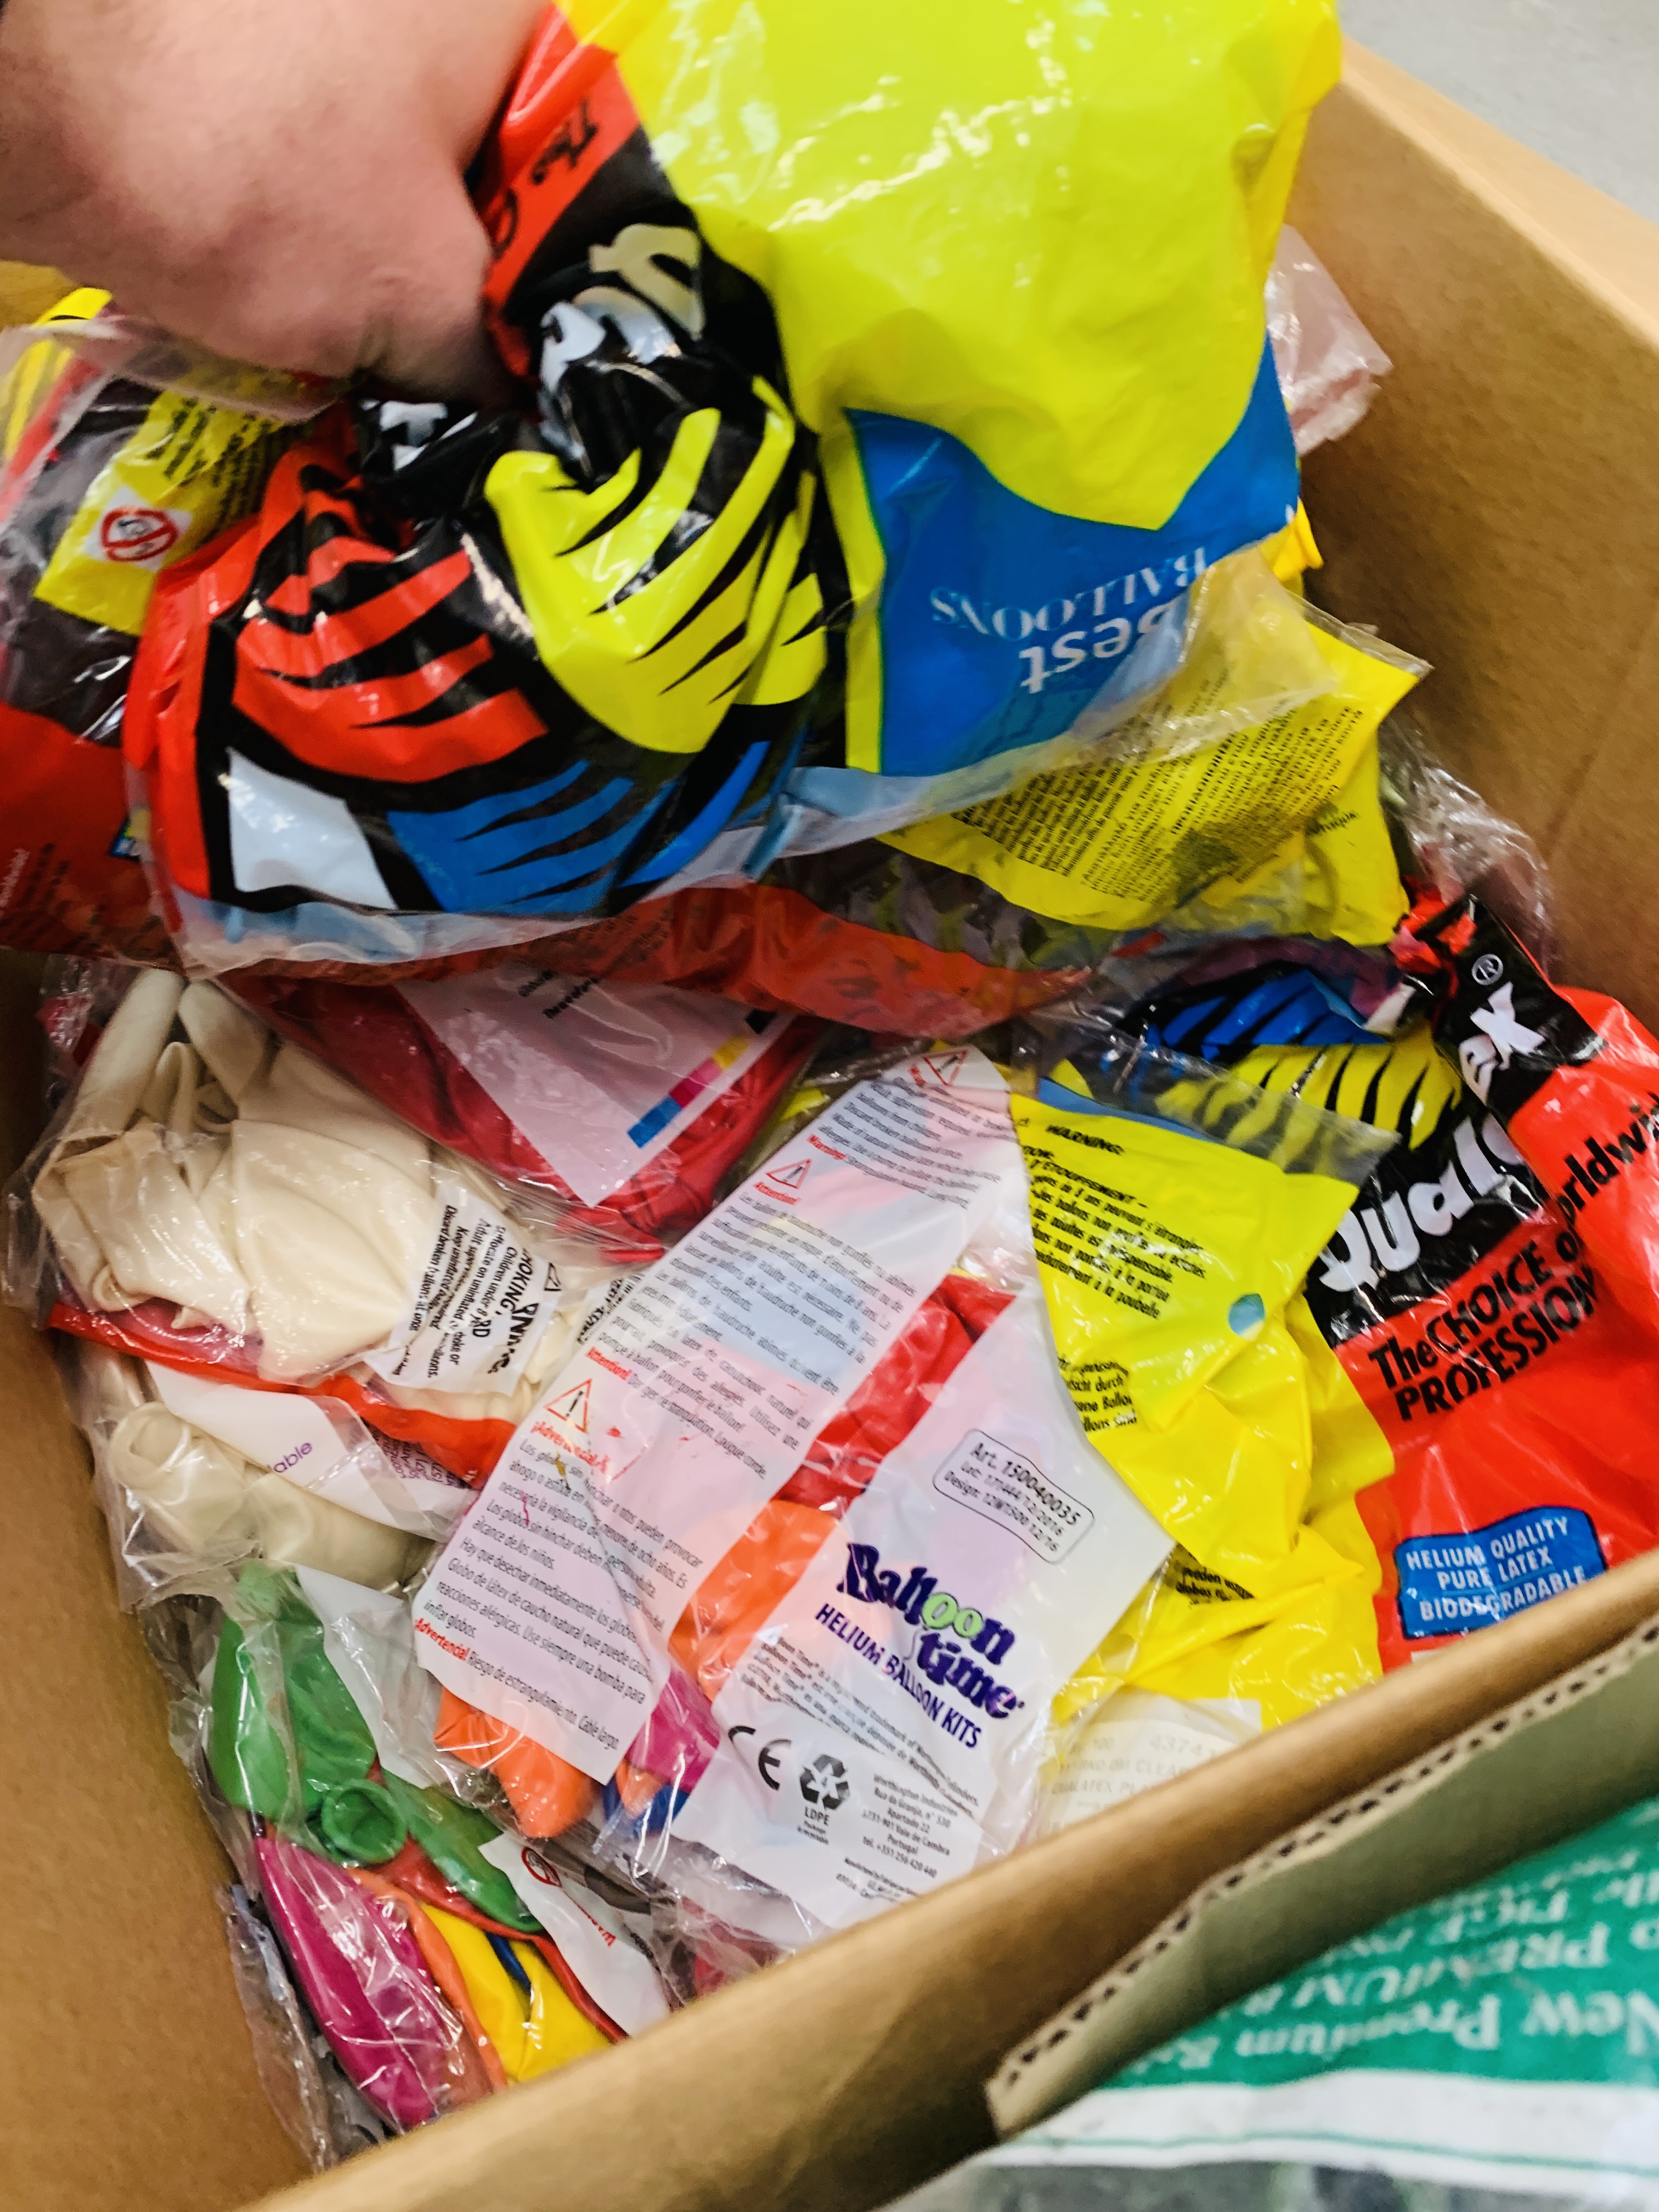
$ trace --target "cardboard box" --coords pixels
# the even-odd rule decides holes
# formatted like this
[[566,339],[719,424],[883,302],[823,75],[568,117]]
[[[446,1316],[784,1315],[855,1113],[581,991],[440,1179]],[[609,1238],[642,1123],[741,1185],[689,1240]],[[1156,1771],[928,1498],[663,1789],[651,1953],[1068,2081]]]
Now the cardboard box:
[[1211,1880],[1139,1947],[1014,2049],[986,2087],[999,2133],[1012,2136],[1069,2102],[1110,2073],[1231,2002],[1394,1915],[1491,1875],[1655,1795],[1659,1770],[1659,1620],[1646,1621],[1608,1650],[1571,1669]]
[[[1659,915],[1646,896],[1659,762],[1644,741],[1659,644],[1659,233],[1382,65],[1354,53],[1347,82],[1316,118],[1295,215],[1398,363],[1370,420],[1308,471],[1331,604],[1435,660],[1423,712],[1448,759],[1537,836],[1559,871],[1566,975],[1614,990],[1659,1023]],[[1169,1968],[1136,1970],[1139,2036],[1232,1985],[1224,1974],[1276,1972],[1308,1925],[1306,1956],[1330,1938],[1332,1904],[1240,1919],[1182,1949],[1155,1931],[1195,1890],[1359,1792],[1401,1793],[1395,1769],[1483,1762],[1442,1747],[1520,1698],[1578,1695],[1547,1686],[1659,1615],[1659,1556],[1638,1562],[1067,1833],[702,2003],[639,2040],[431,2128],[283,2197],[285,2212],[854,2212],[884,2202],[991,2138],[982,2083],[1011,2046],[1147,1939]],[[33,2212],[218,2212],[295,2179],[298,2162],[266,2105],[229,1977],[211,1893],[226,1871],[166,1740],[163,1692],[135,1625],[115,1611],[102,1528],[44,1349],[9,1310],[0,1316],[0,1432],[8,1444],[4,1863],[9,1905],[0,2084],[0,2196]],[[0,971],[0,1113],[15,1158],[32,1116],[31,971],[20,961]],[[1542,1758],[1535,1729],[1515,1730],[1512,1773],[1553,1820],[1588,1819],[1577,1754]],[[1370,1884],[1388,1851],[1345,1857],[1347,1903],[1372,1917],[1402,1900]],[[1509,1811],[1486,1820],[1472,1849],[1494,1849]],[[1295,1844],[1289,1856],[1313,1869],[1331,1855]]]

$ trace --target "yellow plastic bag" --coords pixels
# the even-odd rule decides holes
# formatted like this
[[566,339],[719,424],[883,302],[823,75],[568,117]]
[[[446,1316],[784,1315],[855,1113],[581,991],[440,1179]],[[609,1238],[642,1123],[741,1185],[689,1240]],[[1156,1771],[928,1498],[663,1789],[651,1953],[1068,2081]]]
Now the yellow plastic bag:
[[1286,1331],[1301,1354],[1311,1462],[1303,1494],[1304,1528],[1319,1540],[1316,1578],[1259,1597],[1203,1566],[1181,1547],[1059,1695],[1052,1710],[1053,1747],[1043,1781],[1039,1832],[1050,1832],[1381,1676],[1374,1595],[1381,1579],[1376,1557],[1352,1502],[1357,1491],[1390,1472],[1389,1449],[1298,1295],[1285,1308]]
[[[20,462],[30,431],[48,404],[82,417],[79,442],[83,454],[100,446],[100,460],[34,586],[33,599],[72,617],[136,637],[141,632],[158,571],[183,559],[256,505],[265,476],[290,432],[274,420],[173,391],[157,392],[146,401],[141,384],[117,380],[114,396],[106,396],[118,371],[100,373],[96,356],[78,359],[70,344],[43,340],[25,349],[0,390],[0,459]],[[86,325],[108,307],[108,294],[81,288],[62,298],[39,325]],[[52,388],[64,377],[67,401]]]
[[1146,1586],[1136,1605],[1067,1684],[1053,1710],[1056,1726],[1093,1717],[1102,1700],[1129,1687],[1182,1700],[1232,1700],[1255,1708],[1250,1717],[1261,1728],[1274,1726],[1380,1676],[1375,1618],[1364,1564],[1337,1554],[1326,1577],[1269,1598],[1254,1598],[1205,1570],[1178,1548],[1160,1576]]
[[[1424,665],[1364,635],[1310,617],[1304,635],[1328,672],[1320,696],[1176,757],[1125,757],[1122,732],[1109,760],[1033,779],[1001,799],[892,832],[885,841],[909,854],[975,876],[1019,906],[1054,920],[1120,932],[1161,923],[1202,933],[1249,926],[1365,943],[1385,942],[1407,908],[1378,796],[1376,731],[1421,674]],[[1243,681],[1242,669],[1223,665],[1222,684]],[[1196,688],[1202,667],[1176,679]]]
[[1304,504],[1298,503],[1294,519],[1276,538],[1267,541],[1263,550],[1277,579],[1291,591],[1300,593],[1305,572],[1324,566]]
[[1036,1832],[1048,1833],[1181,1772],[1335,1697],[1364,1687],[1380,1676],[1374,1612],[1362,1567],[1343,1561],[1324,1579],[1271,1599],[1253,1599],[1231,1589],[1178,1551],[1118,1628],[1074,1676],[1054,1708],[1054,1736],[1042,1784]]
[[1284,1322],[1284,1308],[1352,1199],[1352,1184],[1321,1174],[1288,1174],[1265,1158],[1155,1122],[1068,1114],[1041,1101],[1016,1097],[1011,1104],[1030,1179],[1032,1230],[1061,1370],[1085,1430],[1162,1525],[1205,1565],[1257,1593],[1317,1574],[1319,1540],[1300,1528],[1310,1466],[1303,1357]]
[[[578,160],[627,225],[590,252],[592,288],[574,303],[635,343],[643,307],[671,323],[676,353],[714,337],[810,429],[851,593],[843,767],[803,797],[833,813],[880,803],[833,781],[850,769],[902,779],[959,775],[1065,734],[1206,564],[1279,532],[1296,507],[1296,461],[1265,332],[1264,284],[1310,109],[1335,80],[1340,52],[1332,0],[1183,0],[1152,14],[1078,0],[891,6],[848,0],[831,21],[775,0],[568,0],[562,16],[589,52],[574,58],[550,38],[514,98],[514,114],[541,102],[561,127],[526,135],[507,260],[568,202]],[[558,342],[574,358],[588,334],[562,326]]]
[[256,505],[268,471],[289,433],[276,424],[175,392],[157,393],[143,418],[94,478],[51,557],[35,592],[36,599],[68,614],[136,636],[142,631],[157,569],[183,560]]

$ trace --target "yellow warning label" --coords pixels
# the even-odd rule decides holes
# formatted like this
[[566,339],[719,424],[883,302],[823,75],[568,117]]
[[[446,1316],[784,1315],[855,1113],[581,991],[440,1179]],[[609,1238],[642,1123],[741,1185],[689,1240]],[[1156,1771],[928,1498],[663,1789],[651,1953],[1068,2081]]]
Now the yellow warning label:
[[894,832],[884,841],[913,855],[975,876],[1018,905],[1056,920],[1116,932],[1167,920],[1201,896],[1212,927],[1219,910],[1242,898],[1260,901],[1273,884],[1301,905],[1285,926],[1366,943],[1385,940],[1406,908],[1377,798],[1375,742],[1378,724],[1416,681],[1417,663],[1315,627],[1309,633],[1332,673],[1332,689],[1309,703],[1173,757],[1112,759],[1035,778],[1002,799]]
[[255,506],[276,447],[272,441],[293,434],[270,422],[173,393],[157,394],[143,422],[96,475],[38,585],[35,597],[60,610],[133,635],[141,631],[157,572],[189,554]]

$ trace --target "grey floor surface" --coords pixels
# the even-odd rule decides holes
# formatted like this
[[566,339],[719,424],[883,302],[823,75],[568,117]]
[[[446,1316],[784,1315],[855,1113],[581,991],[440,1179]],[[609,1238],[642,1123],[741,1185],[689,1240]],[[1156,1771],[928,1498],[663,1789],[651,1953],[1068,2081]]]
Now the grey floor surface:
[[1351,36],[1647,216],[1659,222],[1659,0],[1339,0],[1345,29]]

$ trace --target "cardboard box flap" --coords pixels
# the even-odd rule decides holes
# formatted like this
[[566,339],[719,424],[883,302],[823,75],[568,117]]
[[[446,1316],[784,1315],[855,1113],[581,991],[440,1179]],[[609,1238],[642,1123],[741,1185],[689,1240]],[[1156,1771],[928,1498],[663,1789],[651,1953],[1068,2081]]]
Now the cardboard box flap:
[[[7,1686],[0,1739],[4,1813],[0,1849],[6,1869],[5,1996],[0,2005],[0,2202],[40,2212],[119,2205],[125,2212],[228,2205],[303,2172],[260,2081],[212,1895],[231,1872],[167,1740],[167,1692],[137,1623],[117,1608],[104,1519],[94,1499],[83,1445],[70,1425],[47,1347],[16,1310],[0,1310],[0,1431],[6,1446],[5,1600]],[[40,963],[7,957],[0,961],[0,1173],[9,1171],[39,1124],[41,1036],[33,1018]]]
[[1005,2137],[1028,2128],[1158,2045],[1346,1939],[1587,1828],[1659,1790],[1659,1619],[1651,1620],[1595,1660],[1566,1673],[1209,1882],[1136,1950],[1013,2051],[986,2087],[994,2123]]
[[1305,495],[1328,565],[1316,587],[1346,619],[1369,622],[1435,665],[1412,707],[1447,763],[1535,838],[1556,872],[1562,976],[1622,997],[1649,1025],[1659,1024],[1659,904],[1651,898],[1659,811],[1659,753],[1651,742],[1651,707],[1659,673],[1659,229],[1373,57],[1350,47],[1344,82],[1315,114],[1291,212],[1395,362],[1365,422],[1308,459]]
[[1659,1556],[1635,1562],[1210,1764],[708,1999],[631,2043],[425,2129],[275,2201],[286,2212],[472,2212],[487,2194],[490,2212],[537,2212],[576,2195],[611,2212],[695,2212],[739,2204],[748,2212],[854,2212],[884,2203],[994,2139],[981,2085],[1018,2033],[1029,2036],[1085,1982],[1121,1959],[1210,1877],[1468,1728],[1615,1642],[1659,1608]]

